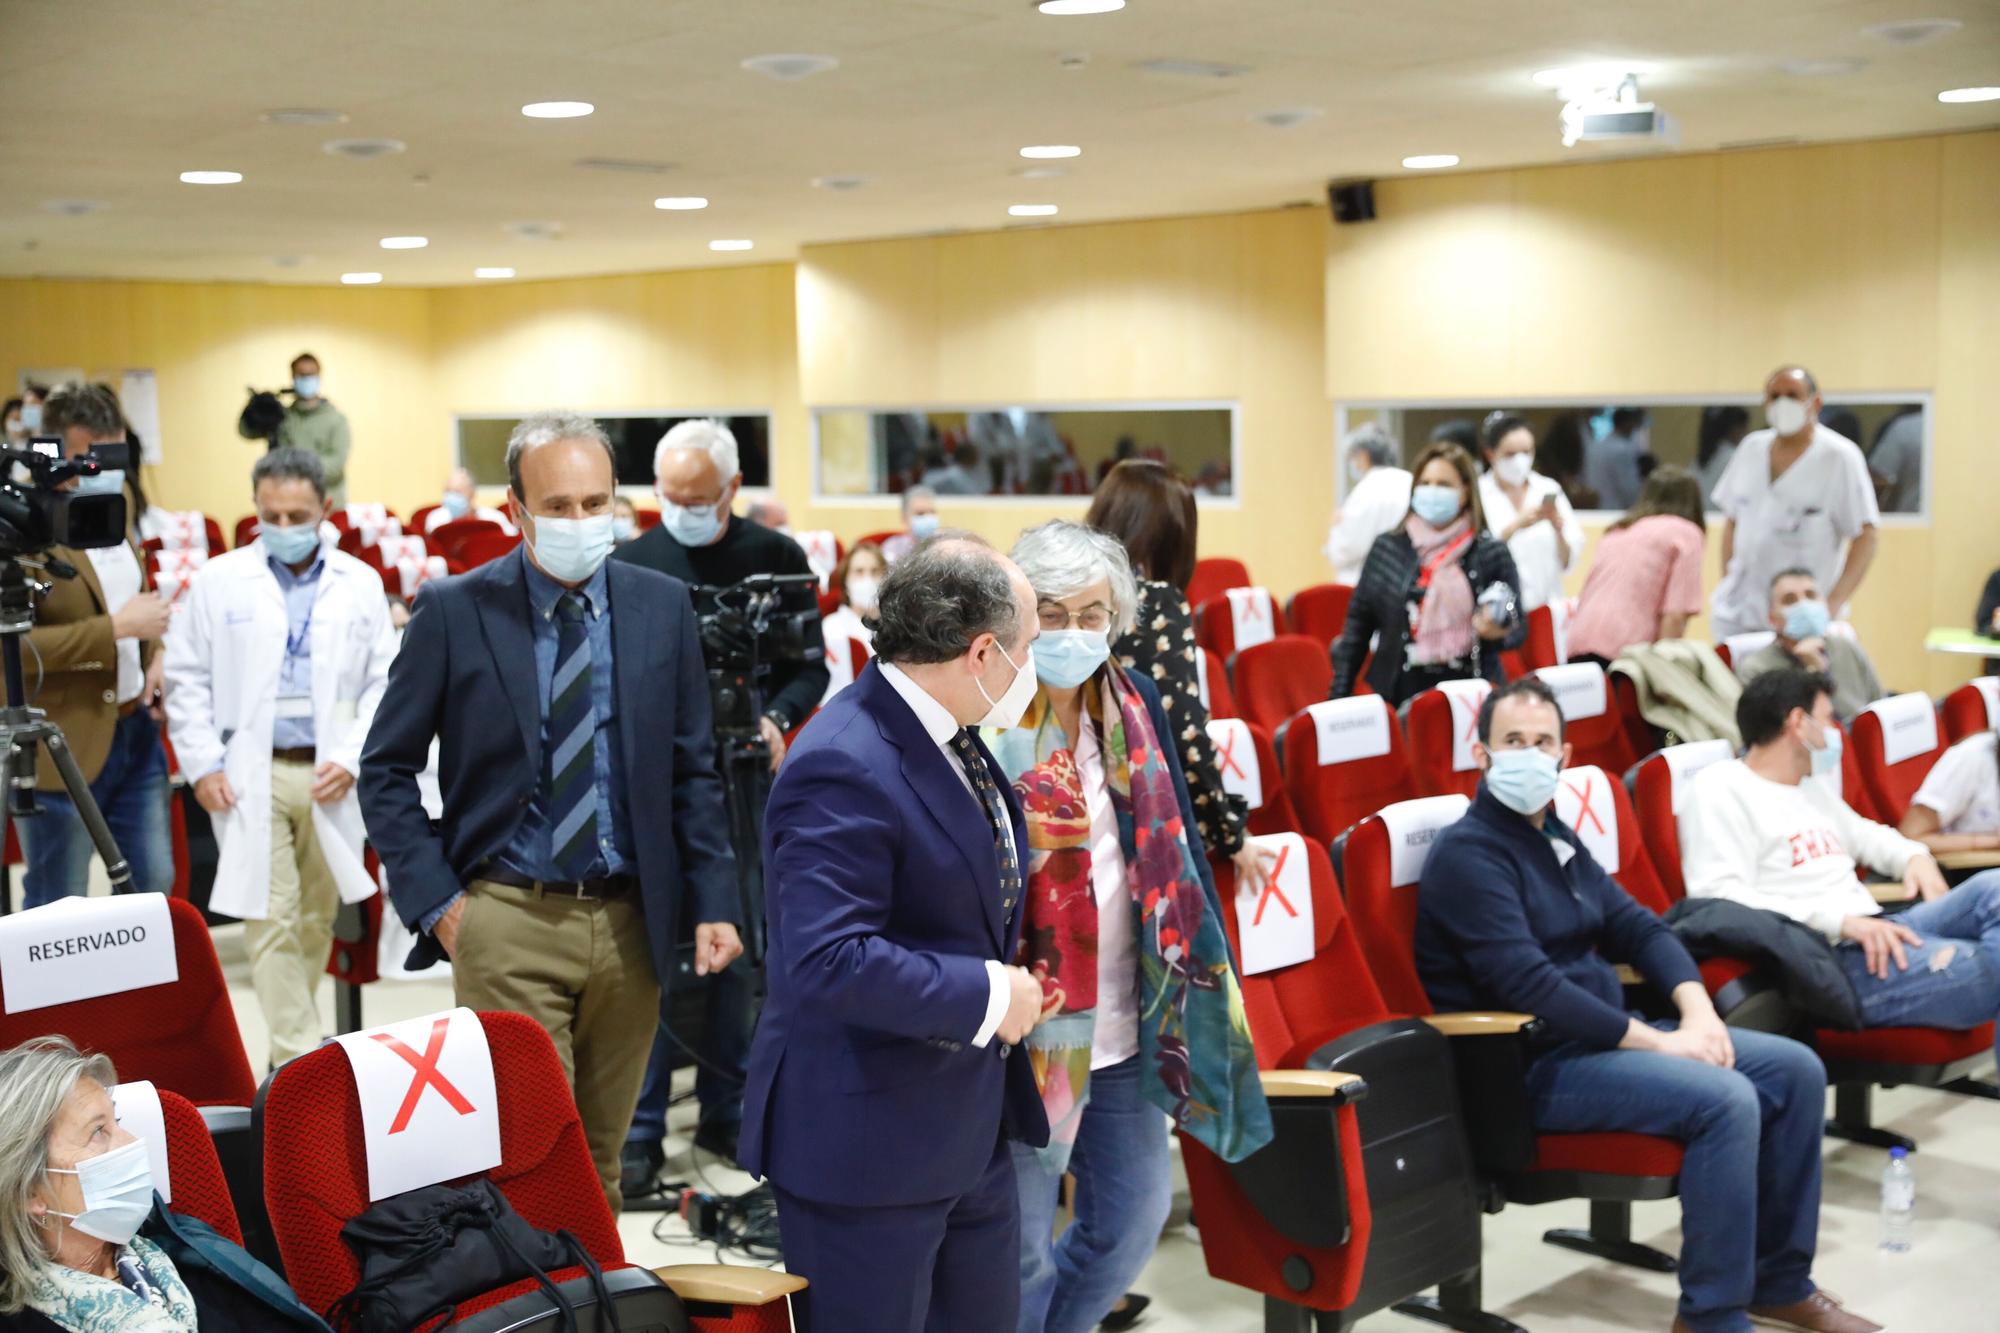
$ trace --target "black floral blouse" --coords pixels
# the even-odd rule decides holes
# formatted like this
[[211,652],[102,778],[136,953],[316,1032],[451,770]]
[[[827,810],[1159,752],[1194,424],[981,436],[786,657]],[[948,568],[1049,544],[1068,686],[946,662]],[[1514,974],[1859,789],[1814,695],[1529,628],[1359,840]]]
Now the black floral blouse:
[[1148,674],[1159,692],[1169,723],[1175,730],[1200,836],[1208,852],[1231,857],[1242,847],[1245,835],[1243,809],[1224,792],[1213,744],[1205,730],[1210,716],[1200,697],[1195,638],[1190,608],[1180,591],[1166,582],[1140,581],[1136,629],[1117,640],[1114,650],[1124,668]]

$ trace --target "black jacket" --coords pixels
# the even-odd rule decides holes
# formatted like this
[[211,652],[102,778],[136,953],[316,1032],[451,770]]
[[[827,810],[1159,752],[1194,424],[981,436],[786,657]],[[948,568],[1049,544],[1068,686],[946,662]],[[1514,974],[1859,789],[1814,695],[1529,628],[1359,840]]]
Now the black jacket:
[[1763,965],[1777,980],[1786,999],[1805,1017],[1819,1025],[1857,1031],[1862,1026],[1859,1001],[1832,948],[1818,932],[1780,913],[1718,898],[1685,898],[1662,918],[1696,959],[1728,957]]
[[[1330,697],[1341,698],[1353,692],[1360,665],[1369,650],[1372,636],[1379,634],[1367,679],[1370,686],[1394,705],[1403,702],[1395,687],[1403,671],[1409,628],[1407,609],[1421,572],[1421,560],[1401,525],[1375,538],[1349,606],[1342,634],[1332,647],[1333,680]],[[1482,529],[1459,557],[1475,598],[1496,581],[1512,589],[1518,604],[1519,576],[1507,546]],[[1519,647],[1526,639],[1525,612],[1518,614],[1505,639],[1495,642],[1474,639],[1480,674],[1497,684],[1505,680],[1499,653]]]
[[[1983,589],[1975,615],[1972,628],[1982,635],[1993,635],[1992,623],[1995,610],[2000,607],[2000,569],[1996,569],[1989,577]],[[1987,658],[1983,667],[1987,674],[2000,673],[2000,659]]]

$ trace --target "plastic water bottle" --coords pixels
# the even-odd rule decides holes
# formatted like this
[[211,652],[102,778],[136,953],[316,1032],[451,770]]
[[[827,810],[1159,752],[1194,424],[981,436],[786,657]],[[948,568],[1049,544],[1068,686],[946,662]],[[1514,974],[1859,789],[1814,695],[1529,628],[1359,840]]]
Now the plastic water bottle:
[[1916,1193],[1914,1175],[1905,1149],[1899,1146],[1891,1149],[1890,1159],[1883,1171],[1881,1189],[1881,1249],[1897,1254],[1911,1249],[1913,1217]]

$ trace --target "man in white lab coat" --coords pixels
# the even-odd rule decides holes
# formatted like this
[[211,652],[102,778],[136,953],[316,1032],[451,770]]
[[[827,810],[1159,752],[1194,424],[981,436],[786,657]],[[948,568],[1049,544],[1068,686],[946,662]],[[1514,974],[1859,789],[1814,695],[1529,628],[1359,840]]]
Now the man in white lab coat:
[[1334,569],[1335,582],[1351,585],[1358,583],[1361,568],[1376,537],[1398,526],[1409,512],[1412,483],[1411,473],[1398,465],[1400,454],[1397,442],[1380,424],[1368,421],[1349,433],[1342,446],[1348,484],[1343,500],[1335,512],[1324,552]]
[[268,1024],[272,1067],[315,1048],[323,1036],[314,993],[327,961],[335,915],[342,902],[359,902],[377,891],[363,864],[364,829],[353,787],[363,744],[397,647],[380,578],[372,569],[327,542],[320,527],[329,507],[322,465],[310,452],[281,448],[258,458],[251,475],[260,531],[258,541],[209,562],[197,575],[166,637],[166,701],[171,739],[183,771],[214,823],[219,855],[211,909],[244,919],[253,983]]

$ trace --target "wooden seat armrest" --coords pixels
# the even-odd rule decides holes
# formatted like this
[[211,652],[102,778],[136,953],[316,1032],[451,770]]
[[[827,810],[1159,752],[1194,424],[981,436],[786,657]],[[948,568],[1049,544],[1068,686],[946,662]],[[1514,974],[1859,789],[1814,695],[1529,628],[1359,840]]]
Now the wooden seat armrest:
[[1910,892],[1901,881],[1871,881],[1865,886],[1878,904],[1887,904],[1904,902],[1910,900],[1912,896]]
[[1940,867],[1947,870],[2000,868],[2000,850],[1969,850],[1964,851],[1936,853],[1935,858]]
[[683,1301],[723,1305],[758,1306],[769,1304],[807,1287],[805,1278],[765,1268],[741,1265],[686,1264],[659,1267],[652,1271]]
[[1486,1035],[1517,1033],[1537,1021],[1533,1015],[1503,1011],[1465,1011],[1424,1016],[1423,1021],[1447,1036]]
[[1366,1094],[1367,1084],[1358,1074],[1342,1071],[1308,1070],[1263,1070],[1260,1074],[1263,1090],[1268,1098],[1284,1097],[1293,1098],[1336,1098],[1342,1101],[1355,1101]]

